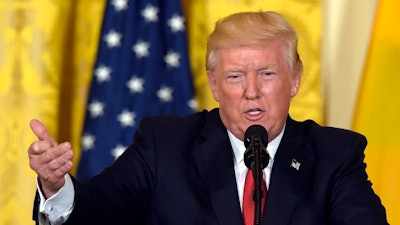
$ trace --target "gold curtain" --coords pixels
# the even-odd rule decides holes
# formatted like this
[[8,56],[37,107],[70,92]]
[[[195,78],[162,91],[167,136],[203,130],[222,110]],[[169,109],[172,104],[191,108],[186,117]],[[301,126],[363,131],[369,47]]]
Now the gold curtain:
[[397,89],[400,82],[400,77],[398,68],[400,61],[400,33],[397,28],[399,16],[398,11],[400,4],[399,0],[387,0],[379,2],[378,9],[373,30],[369,51],[366,61],[362,81],[360,87],[358,100],[354,117],[353,129],[366,135],[368,140],[368,144],[366,152],[367,171],[372,182],[374,189],[380,197],[387,211],[389,224],[400,224],[400,165],[399,161],[400,155],[400,141],[399,137],[400,119],[400,108],[399,99],[400,95]]
[[19,224],[34,224],[31,219],[33,200],[36,188],[35,181],[35,174],[30,170],[27,154],[27,150],[31,142],[36,139],[30,130],[29,125],[30,119],[35,118],[42,120],[47,126],[52,135],[61,141],[71,140],[77,150],[82,122],[86,96],[96,49],[97,49],[99,28],[100,28],[105,0],[76,1],[70,0],[0,0],[0,138],[0,224],[4,225]]

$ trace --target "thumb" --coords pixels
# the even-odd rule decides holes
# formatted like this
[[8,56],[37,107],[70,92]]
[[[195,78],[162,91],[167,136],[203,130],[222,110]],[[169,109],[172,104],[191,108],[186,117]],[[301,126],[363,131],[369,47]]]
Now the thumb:
[[33,119],[32,119],[30,123],[30,126],[33,132],[38,138],[40,140],[50,141],[53,146],[54,144],[55,146],[56,142],[52,136],[48,133],[47,129],[44,124],[42,124],[39,120]]

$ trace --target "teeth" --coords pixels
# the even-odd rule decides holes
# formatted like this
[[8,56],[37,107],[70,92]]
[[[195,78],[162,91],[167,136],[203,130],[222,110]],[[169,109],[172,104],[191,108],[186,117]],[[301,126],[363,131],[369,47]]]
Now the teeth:
[[261,111],[259,110],[251,110],[253,111],[249,111],[250,116],[251,115],[255,115],[260,114]]

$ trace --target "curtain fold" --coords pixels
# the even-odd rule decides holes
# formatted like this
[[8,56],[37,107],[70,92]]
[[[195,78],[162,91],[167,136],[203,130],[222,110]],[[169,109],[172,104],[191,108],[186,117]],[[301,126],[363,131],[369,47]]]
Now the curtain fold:
[[400,33],[396,27],[398,27],[398,10],[400,7],[400,2],[395,0],[385,0],[379,2],[368,54],[362,79],[360,86],[358,99],[353,121],[353,129],[366,135],[368,142],[366,153],[367,170],[374,189],[380,197],[387,210],[388,218],[390,224],[400,224],[400,216],[398,212],[400,208],[400,164],[398,160],[400,157],[400,141],[399,137],[400,119],[400,108],[399,99],[400,95],[397,90],[400,79],[398,67],[400,60]]
[[53,136],[60,141],[70,140],[74,145],[74,149],[78,149],[78,138],[81,125],[83,108],[90,74],[98,41],[98,32],[102,16],[102,10],[105,0],[80,1],[46,0],[30,0],[26,1],[16,0],[5,0],[0,2],[0,130],[0,224],[4,225],[21,224],[34,224],[31,218],[34,194],[36,189],[35,174],[29,167],[27,152],[30,143],[36,139],[30,129],[29,122],[32,118],[36,118],[44,122]]

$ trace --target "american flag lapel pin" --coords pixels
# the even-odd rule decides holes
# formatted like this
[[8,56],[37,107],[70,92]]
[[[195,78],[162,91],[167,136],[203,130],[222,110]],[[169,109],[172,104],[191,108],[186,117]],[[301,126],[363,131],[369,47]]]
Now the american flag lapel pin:
[[292,168],[296,169],[298,171],[300,169],[301,163],[296,160],[297,159],[292,159],[290,166]]

